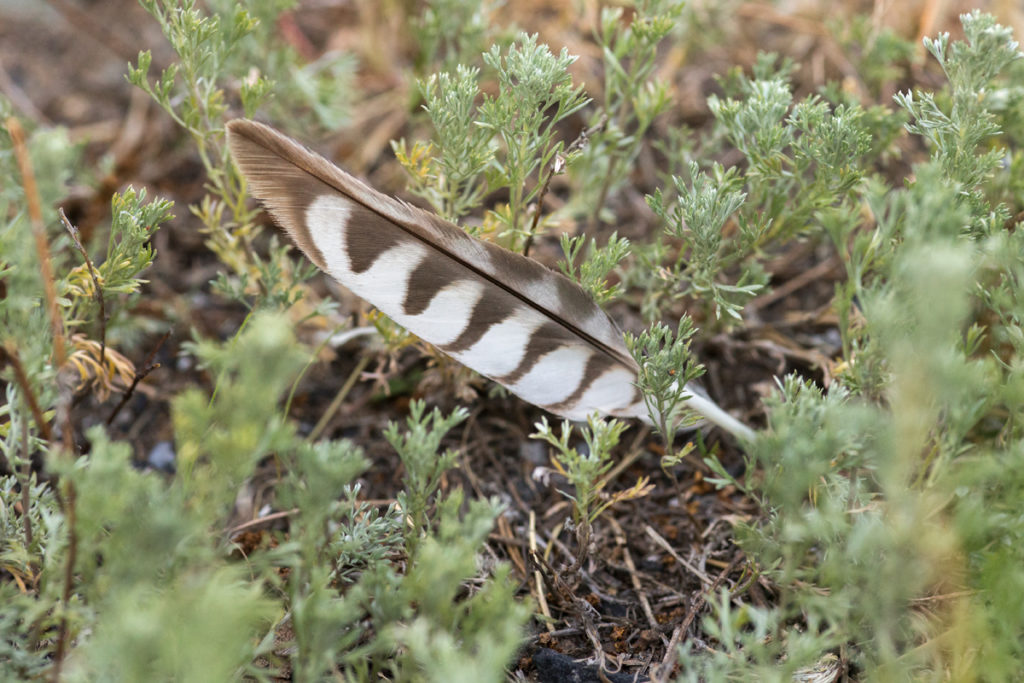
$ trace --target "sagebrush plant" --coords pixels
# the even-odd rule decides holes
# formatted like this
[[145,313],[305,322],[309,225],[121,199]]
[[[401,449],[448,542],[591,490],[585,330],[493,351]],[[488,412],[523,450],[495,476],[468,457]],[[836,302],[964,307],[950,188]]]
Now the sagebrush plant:
[[680,318],[675,333],[665,324],[657,323],[635,336],[626,332],[625,339],[627,348],[639,367],[637,385],[640,389],[652,423],[665,443],[666,451],[664,465],[674,464],[687,454],[693,446],[689,443],[677,454],[674,446],[676,435],[680,430],[694,426],[697,414],[686,408],[685,401],[692,390],[687,385],[702,375],[704,370],[691,354],[690,343],[697,330],[691,319],[685,315]]
[[[276,16],[295,3],[289,0],[215,1],[208,12],[193,0],[139,0],[143,7],[155,18],[178,58],[152,79],[149,74],[153,59],[150,50],[140,52],[136,65],[130,67],[126,78],[149,95],[192,138],[207,177],[208,194],[189,210],[199,219],[209,247],[230,271],[219,273],[214,289],[252,308],[289,306],[309,294],[303,283],[316,272],[308,263],[296,266],[286,256],[287,247],[272,238],[269,253],[262,254],[256,242],[261,230],[255,219],[260,211],[249,203],[244,180],[230,160],[225,138],[225,127],[234,93],[244,114],[251,117],[260,107],[274,107],[274,94],[287,99],[293,109],[285,119],[293,121],[298,128],[315,122],[320,129],[333,129],[345,122],[351,90],[349,80],[354,65],[350,57],[329,53],[317,63],[301,67],[293,49],[276,37],[272,29]],[[329,305],[321,302],[311,315],[324,312]],[[251,67],[258,54],[262,70]]]
[[557,125],[584,107],[589,102],[566,69],[576,60],[564,49],[556,55],[534,35],[521,34],[504,52],[497,44],[483,54],[483,61],[498,83],[498,95],[481,95],[479,68],[460,65],[454,70],[419,81],[425,108],[436,131],[432,143],[415,142],[410,148],[403,140],[393,145],[396,155],[410,176],[409,191],[426,199],[441,216],[456,221],[481,203],[485,194],[506,189],[509,200],[489,211],[479,234],[496,233],[500,243],[514,251],[525,250],[536,231],[540,208],[529,211],[531,202],[539,201],[547,187],[541,176],[550,175],[557,158],[571,145],[559,139]]
[[[941,93],[900,93],[893,120],[909,119],[907,131],[924,137],[932,158],[916,166],[906,187],[889,187],[853,153],[840,165],[816,153],[818,178],[802,184],[828,189],[817,201],[796,203],[802,223],[833,239],[848,272],[835,297],[845,352],[834,381],[827,391],[795,377],[787,377],[769,403],[769,428],[752,448],[750,463],[759,473],[744,484],[768,514],[763,523],[739,525],[740,545],[779,586],[781,601],[769,609],[724,597],[704,626],[718,643],[712,652],[684,648],[685,680],[784,680],[828,649],[840,654],[874,679],[1014,680],[1021,673],[1021,641],[1007,635],[1024,629],[1022,527],[1017,509],[1022,491],[1021,464],[1019,347],[1008,340],[1020,338],[1019,282],[1022,269],[1020,235],[1009,216],[1020,209],[1020,196],[998,191],[1022,151],[1012,138],[1000,137],[1006,98],[1021,104],[1024,80],[1008,67],[1022,57],[1010,32],[982,13],[963,15],[965,40],[952,42],[945,35],[925,43],[950,81]],[[839,150],[865,135],[865,117],[848,106],[836,106],[809,130],[823,131],[817,150]],[[760,155],[758,137],[775,140],[786,137],[765,119],[759,128],[744,128],[748,154]],[[763,164],[750,157],[750,185],[771,178]],[[741,125],[733,113],[719,110],[720,124]],[[808,110],[797,103],[788,115],[791,122]],[[750,98],[759,98],[767,86],[749,87]],[[739,111],[749,106],[738,99],[729,109]],[[796,615],[809,629],[791,626]],[[738,482],[719,468],[721,479]],[[864,182],[840,182],[861,175]],[[775,193],[762,185],[761,196]]]
[[[565,494],[573,503],[574,522],[587,527],[603,512],[616,503],[645,495],[651,490],[646,479],[642,478],[630,489],[610,495],[602,495],[606,483],[603,478],[613,466],[612,453],[628,425],[617,420],[605,420],[597,415],[591,415],[587,421],[587,426],[581,428],[582,445],[571,446],[573,430],[569,421],[563,419],[558,436],[554,432],[545,417],[535,424],[536,432],[530,437],[545,441],[555,448],[552,460],[555,470],[566,478],[574,488],[574,494]],[[581,543],[581,547],[586,547],[587,543]]]
[[[949,91],[897,96],[901,108],[863,107],[837,87],[795,102],[789,81],[792,64],[764,54],[748,76],[735,70],[722,80],[724,95],[710,98],[719,140],[744,154],[743,166],[700,165],[685,157],[669,191],[654,193],[649,202],[674,240],[630,245],[639,265],[621,268],[623,288],[642,287],[644,317],[659,321],[681,296],[701,300],[722,324],[739,325],[743,307],[768,284],[760,263],[766,252],[797,239],[833,242],[848,273],[834,297],[844,352],[828,392],[789,377],[770,404],[770,431],[752,447],[749,481],[738,481],[715,460],[706,460],[719,483],[739,485],[760,501],[769,516],[763,525],[740,525],[740,542],[759,568],[778,583],[782,599],[774,608],[756,608],[741,596],[723,596],[705,626],[719,646],[704,653],[689,645],[683,656],[687,679],[784,680],[831,649],[871,676],[899,679],[923,674],[1010,679],[1018,670],[1019,642],[1001,637],[1020,626],[1020,601],[1000,599],[1023,579],[1014,542],[1022,531],[1000,515],[983,521],[980,506],[1013,505],[1019,484],[973,488],[1020,459],[1016,445],[1015,352],[1020,343],[1015,288],[1021,263],[1010,208],[1021,151],[993,144],[1002,127],[1019,125],[1020,80],[994,81],[1020,54],[1008,33],[983,14],[964,16],[965,43],[942,37],[926,44],[950,77]],[[474,124],[477,74],[434,92],[461,92],[462,106],[444,109],[447,122],[430,113],[440,135],[413,163],[399,155],[418,183],[460,208],[447,214],[456,219],[489,190],[483,178],[492,143]],[[656,415],[669,416],[682,397],[681,386],[700,371],[682,346],[692,333],[683,317],[675,338],[659,325],[630,342],[650,378],[644,392]],[[933,162],[916,167],[911,184],[894,188],[875,170],[900,153],[893,143],[909,120],[908,132],[922,134],[932,146]],[[875,84],[890,61],[912,52],[889,35],[873,35],[861,60]],[[455,191],[432,182],[453,177],[430,169],[445,153],[443,128],[458,122],[454,160],[463,161]],[[564,462],[585,463],[566,440],[541,424],[537,436],[548,440]],[[562,240],[569,257],[565,272],[582,280],[583,271],[572,267],[583,240]],[[462,154],[475,132],[480,155]],[[664,434],[675,434],[668,417],[655,421]],[[915,604],[934,605],[931,618],[916,612]],[[1007,531],[992,555],[980,550]],[[604,301],[602,284],[586,286]],[[594,488],[583,488],[588,511]],[[626,253],[601,263],[615,267]]]
[[411,558],[415,557],[420,534],[429,531],[427,511],[437,492],[442,475],[454,465],[458,453],[451,450],[440,453],[441,441],[445,434],[468,417],[468,411],[461,407],[445,418],[436,407],[429,415],[425,415],[425,404],[421,401],[413,401],[410,406],[407,432],[403,434],[397,424],[391,423],[383,435],[400,456],[406,468],[405,479],[408,488],[398,495],[398,503],[407,512],[410,528],[407,551]]
[[587,129],[592,131],[577,163],[572,165],[571,172],[577,186],[573,194],[573,204],[594,223],[609,216],[607,201],[612,193],[626,181],[632,164],[645,145],[645,135],[659,115],[665,112],[672,104],[669,84],[655,76],[658,52],[673,32],[679,28],[686,3],[681,0],[639,0],[632,9],[631,21],[623,21],[624,7],[602,7],[595,38],[601,50],[604,76],[601,99],[590,113]]

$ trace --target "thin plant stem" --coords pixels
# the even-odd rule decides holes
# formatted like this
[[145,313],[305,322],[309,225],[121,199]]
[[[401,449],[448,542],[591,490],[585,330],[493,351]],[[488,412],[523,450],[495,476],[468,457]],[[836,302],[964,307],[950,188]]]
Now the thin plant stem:
[[21,431],[23,456],[22,470],[23,480],[21,484],[21,488],[23,529],[25,538],[26,552],[30,555],[33,542],[33,531],[29,512],[31,500],[31,461],[29,449],[29,433],[27,420],[21,418]]
[[561,155],[556,155],[543,180],[537,198],[529,231],[523,249],[523,255],[528,256],[535,236],[539,221],[543,208],[543,202],[548,191],[551,179],[555,174],[560,173],[564,169],[565,161]]
[[309,441],[315,441],[322,433],[326,428],[330,420],[339,408],[356,382],[359,376],[368,364],[370,359],[368,355],[364,355],[350,374],[341,388],[315,426],[309,436]]
[[42,277],[47,311],[54,336],[54,363],[58,370],[63,367],[66,357],[66,351],[62,322],[57,304],[56,289],[51,260],[51,255],[43,219],[37,183],[32,167],[31,159],[26,145],[24,129],[16,118],[10,117],[4,122],[12,140],[13,149],[21,177]]
[[138,384],[154,370],[162,366],[158,363],[153,363],[152,361],[158,351],[169,336],[170,331],[167,331],[160,339],[144,361],[143,368],[134,375],[132,382],[118,404],[111,413],[106,421],[106,425],[110,426],[115,418],[127,403],[133,394]]
[[283,415],[287,416],[289,414],[291,405],[295,394],[299,384],[315,361],[321,352],[331,340],[334,335],[346,324],[342,323],[334,328],[330,334],[326,336],[322,342],[314,349],[305,365],[293,382],[286,401],[283,411]]

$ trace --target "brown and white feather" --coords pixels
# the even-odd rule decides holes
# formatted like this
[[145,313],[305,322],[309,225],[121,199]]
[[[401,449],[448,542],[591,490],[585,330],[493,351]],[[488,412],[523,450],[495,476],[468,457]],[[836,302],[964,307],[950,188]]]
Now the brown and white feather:
[[578,284],[531,259],[471,237],[450,222],[374,190],[315,153],[269,127],[244,119],[228,123],[228,140],[232,154],[255,194],[296,244],[318,267],[413,333],[469,367],[499,383],[524,400],[571,419],[582,419],[594,411],[610,416],[645,417],[647,412],[635,383],[638,367],[627,351],[618,327]]

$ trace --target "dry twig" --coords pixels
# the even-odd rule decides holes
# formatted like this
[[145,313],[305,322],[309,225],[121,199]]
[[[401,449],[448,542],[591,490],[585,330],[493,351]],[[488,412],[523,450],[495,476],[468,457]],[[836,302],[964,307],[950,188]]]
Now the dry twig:
[[652,681],[663,683],[668,680],[675,666],[676,649],[683,634],[687,632],[696,616],[706,603],[708,596],[718,589],[722,582],[735,568],[743,557],[742,553],[737,553],[709,587],[699,595],[697,599],[693,601],[682,623],[674,630],[661,665],[652,671]]
[[154,370],[161,367],[160,363],[152,363],[153,359],[158,351],[169,336],[170,331],[166,331],[145,359],[143,367],[140,371],[136,373],[132,381],[121,400],[108,417],[106,421],[107,426],[111,425],[117,415],[130,399],[139,383],[149,374]]

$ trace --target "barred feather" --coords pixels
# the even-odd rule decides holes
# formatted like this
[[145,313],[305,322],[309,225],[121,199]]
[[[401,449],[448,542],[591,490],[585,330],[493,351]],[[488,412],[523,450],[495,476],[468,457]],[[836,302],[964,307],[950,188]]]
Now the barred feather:
[[[570,419],[582,419],[592,412],[621,417],[646,417],[646,410],[635,383],[638,367],[627,351],[617,326],[578,284],[532,260],[470,236],[451,223],[374,190],[316,154],[265,125],[237,119],[228,124],[230,149],[253,191],[301,250],[320,268],[407,329],[469,367],[499,383],[524,400]],[[727,429],[749,437],[749,430],[708,400],[694,396],[693,407]]]

